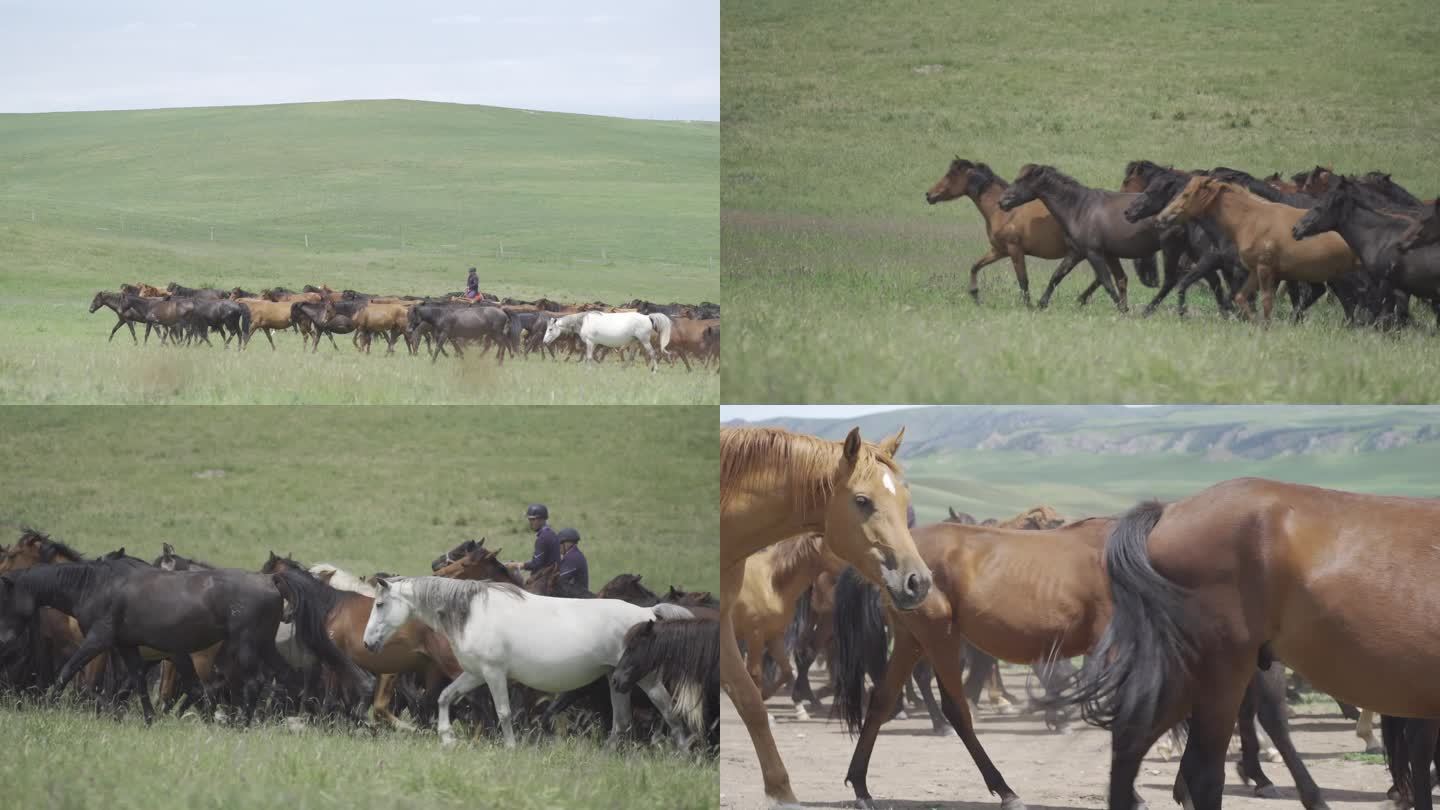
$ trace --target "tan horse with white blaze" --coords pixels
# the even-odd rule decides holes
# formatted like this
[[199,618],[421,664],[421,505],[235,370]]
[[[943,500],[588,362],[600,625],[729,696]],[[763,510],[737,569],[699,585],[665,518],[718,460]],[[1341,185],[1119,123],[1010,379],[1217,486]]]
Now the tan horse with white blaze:
[[721,683],[747,728],[761,765],[766,795],[776,804],[795,806],[796,800],[773,736],[760,692],[750,677],[739,652],[733,614],[745,580],[745,560],[752,554],[791,536],[823,530],[825,547],[871,582],[883,585],[891,603],[899,610],[913,610],[923,602],[931,587],[931,572],[919,555],[905,521],[910,498],[895,456],[904,430],[876,445],[863,442],[857,427],[840,443],[773,428],[727,428],[721,430]]

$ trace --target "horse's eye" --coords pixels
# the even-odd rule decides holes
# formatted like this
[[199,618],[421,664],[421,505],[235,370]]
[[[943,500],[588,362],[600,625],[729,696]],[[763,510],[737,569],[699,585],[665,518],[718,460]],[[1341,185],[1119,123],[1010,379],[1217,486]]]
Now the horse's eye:
[[860,508],[864,510],[870,509],[872,505],[871,499],[867,496],[858,494],[854,496],[854,503]]

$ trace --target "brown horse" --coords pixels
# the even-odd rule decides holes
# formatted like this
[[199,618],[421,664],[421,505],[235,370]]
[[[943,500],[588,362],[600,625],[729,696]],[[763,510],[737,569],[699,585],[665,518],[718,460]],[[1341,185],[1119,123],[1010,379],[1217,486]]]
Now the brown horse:
[[[262,299],[241,298],[236,301],[249,310],[251,318],[251,327],[244,336],[244,342],[247,346],[250,339],[257,331],[263,331],[273,350],[275,346],[272,335],[273,330],[286,330],[292,328],[291,304],[287,302],[278,302]],[[310,324],[307,320],[304,324],[304,331],[308,334]]]
[[523,584],[505,564],[497,557],[501,549],[489,550],[477,545],[462,557],[436,570],[433,575],[461,580],[505,582],[517,585]]
[[[833,555],[826,554],[821,534],[807,534],[788,539],[755,553],[746,559],[744,584],[731,612],[737,637],[745,641],[748,673],[765,699],[794,681],[794,672],[785,649],[785,632],[794,618],[797,602],[804,591],[812,586],[819,574],[827,572],[837,576],[845,564]],[[763,676],[763,662],[767,653],[780,667],[781,675],[778,681],[767,689]],[[797,715],[805,720],[807,712],[797,699],[795,703]]]
[[1316,687],[1348,703],[1399,717],[1440,718],[1440,644],[1432,627],[1440,596],[1432,585],[1440,570],[1434,542],[1440,507],[1436,500],[1365,495],[1252,478],[1225,481],[1175,503],[1145,502],[1126,513],[1112,530],[1104,552],[1116,608],[1109,628],[1082,669],[1078,687],[1068,697],[1083,706],[1088,720],[1112,730],[1110,810],[1129,810],[1142,757],[1164,730],[1189,716],[1189,739],[1179,776],[1197,810],[1216,810],[1221,804],[1227,742],[1252,669],[1282,659]]
[[[955,156],[944,176],[933,185],[925,195],[926,202],[932,205],[966,196],[972,200],[984,220],[991,249],[971,266],[969,293],[978,304],[978,273],[982,268],[1008,257],[1011,261],[1026,307],[1031,306],[1025,256],[1063,260],[1059,268],[1067,272],[1083,257],[1069,248],[1063,229],[1043,203],[1037,199],[1007,212],[999,206],[999,199],[1009,185],[984,163],[976,163]],[[1087,297],[1099,285],[1098,281],[1083,295]]]
[[1358,259],[1338,234],[1328,232],[1303,241],[1296,241],[1291,231],[1306,210],[1261,199],[1238,186],[1204,176],[1194,176],[1185,187],[1154,219],[1162,226],[1197,218],[1208,218],[1235,243],[1241,262],[1250,274],[1242,288],[1234,294],[1233,301],[1248,317],[1252,315],[1248,298],[1259,286],[1261,293],[1263,320],[1268,323],[1273,309],[1275,292],[1280,281],[1328,283],[1359,267]]
[[905,522],[910,497],[895,458],[904,430],[874,445],[863,442],[857,427],[840,443],[772,428],[723,428],[720,437],[721,680],[723,686],[747,728],[761,765],[766,794],[776,803],[795,804],[794,794],[770,729],[760,692],[750,677],[739,652],[732,614],[745,581],[745,559],[755,552],[803,532],[824,531],[824,544],[829,551],[855,566],[868,581],[883,584],[895,607],[909,611],[919,606],[930,589],[931,573],[917,552]]
[[[74,618],[50,607],[42,607],[36,613],[36,637],[32,650],[44,659],[32,662],[41,677],[53,678],[58,672],[59,664],[69,659],[85,640],[78,623]],[[26,569],[37,565],[76,563],[84,561],[83,555],[63,542],[54,540],[44,533],[31,528],[23,528],[17,542],[0,552],[0,575]],[[100,655],[91,660],[77,676],[78,686],[84,689],[98,689],[105,673],[109,655]],[[46,683],[37,686],[50,686]]]
[[[351,342],[369,354],[373,334],[380,334],[387,340],[388,346],[387,354],[393,353],[396,339],[405,336],[410,305],[406,303],[390,302],[380,302],[376,299],[370,299],[367,305],[353,317],[355,332]],[[407,343],[413,355],[416,347]]]

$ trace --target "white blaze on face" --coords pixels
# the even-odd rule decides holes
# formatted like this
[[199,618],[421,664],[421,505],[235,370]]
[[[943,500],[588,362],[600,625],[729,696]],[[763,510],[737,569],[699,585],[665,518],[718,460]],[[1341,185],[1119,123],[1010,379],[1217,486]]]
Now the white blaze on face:
[[896,488],[892,477],[889,472],[884,472],[882,479],[882,483],[886,490],[892,494],[892,495],[897,494]]

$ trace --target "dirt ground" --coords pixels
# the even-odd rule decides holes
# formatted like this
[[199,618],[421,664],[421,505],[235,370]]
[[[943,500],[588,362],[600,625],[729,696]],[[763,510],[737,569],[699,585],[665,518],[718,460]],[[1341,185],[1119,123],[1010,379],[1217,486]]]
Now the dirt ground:
[[[1109,754],[1108,732],[1077,724],[1073,733],[1063,736],[1047,730],[1039,715],[1001,715],[987,709],[983,701],[977,724],[979,739],[999,770],[1030,810],[1094,810],[1105,807]],[[956,736],[936,737],[922,705],[907,709],[909,719],[889,721],[880,733],[868,773],[868,785],[878,808],[969,810],[999,810],[999,800],[987,793],[977,768]],[[1390,781],[1378,757],[1357,758],[1364,745],[1332,701],[1296,705],[1291,727],[1296,746],[1333,810],[1362,806],[1374,810],[1383,803]],[[775,696],[767,703],[775,720],[775,736],[798,799],[807,807],[854,807],[853,790],[843,783],[854,744],[838,721],[827,721],[821,712],[809,720],[797,720],[788,696]],[[758,764],[746,730],[728,700],[722,696],[721,807],[742,810],[766,807]],[[1235,774],[1239,738],[1232,745],[1224,802],[1227,810],[1270,810],[1301,807],[1291,778],[1283,763],[1262,760],[1262,767],[1279,790],[1280,799],[1259,799]],[[1177,807],[1170,798],[1179,758],[1164,762],[1152,750],[1136,783],[1139,791],[1155,810]],[[1008,691],[1024,697],[1025,671],[1007,666],[1003,673]],[[824,672],[812,672],[811,684],[825,683]],[[821,700],[829,707],[828,693],[820,692]]]

